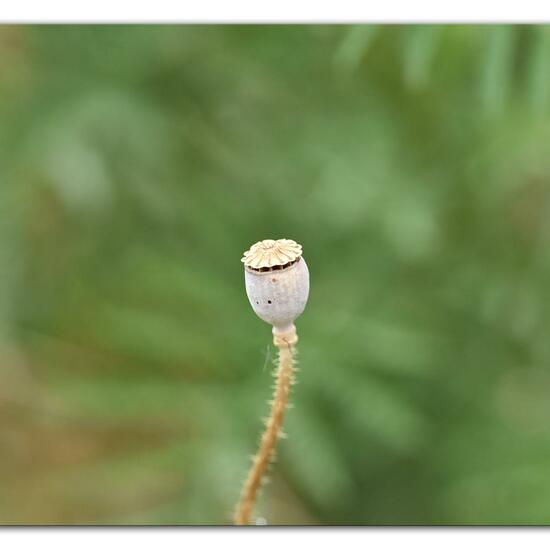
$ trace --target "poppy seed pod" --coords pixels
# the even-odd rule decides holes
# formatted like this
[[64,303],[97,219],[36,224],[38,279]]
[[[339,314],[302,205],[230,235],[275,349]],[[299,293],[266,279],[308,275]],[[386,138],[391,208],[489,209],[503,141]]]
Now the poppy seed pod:
[[307,302],[309,291],[309,275],[306,263],[302,256],[302,246],[287,238],[278,240],[266,240],[255,243],[243,256],[246,292],[253,309],[260,318],[273,326],[273,343],[278,349],[278,363],[270,416],[266,420],[266,428],[262,435],[258,452],[254,457],[235,512],[234,521],[236,525],[251,525],[253,510],[261,484],[274,453],[278,438],[282,437],[282,427],[292,385],[294,381],[294,370],[296,362],[296,344],[298,340],[294,321],[303,311]]
[[245,283],[248,299],[255,313],[263,320],[273,325],[273,335],[293,334],[295,339],[295,329],[293,322],[304,310],[309,295],[309,274],[306,262],[302,256],[302,247],[293,240],[285,239],[265,240],[256,243],[246,252],[241,260],[245,267]]

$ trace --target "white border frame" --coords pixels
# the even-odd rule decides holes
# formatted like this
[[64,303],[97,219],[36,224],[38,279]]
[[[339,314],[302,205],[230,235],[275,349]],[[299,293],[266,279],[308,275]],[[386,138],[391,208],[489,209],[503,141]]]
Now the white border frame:
[[285,0],[262,2],[255,0],[201,0],[197,1],[175,0],[158,0],[146,2],[123,0],[96,0],[92,2],[76,2],[72,0],[4,0],[0,9],[0,21],[18,23],[179,23],[349,23],[357,22],[390,23],[430,22],[435,23],[484,23],[489,22],[512,23],[531,23],[550,22],[550,3],[543,0],[500,1],[494,0],[465,0],[449,2],[438,0],[385,0],[381,2],[362,0],[313,1]]

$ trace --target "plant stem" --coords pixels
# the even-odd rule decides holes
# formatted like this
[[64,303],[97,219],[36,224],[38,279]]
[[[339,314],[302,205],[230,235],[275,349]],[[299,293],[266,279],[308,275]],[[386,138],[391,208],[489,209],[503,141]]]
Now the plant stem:
[[259,450],[254,458],[242,491],[241,497],[234,516],[234,525],[250,525],[253,510],[263,478],[272,458],[278,439],[282,434],[282,426],[289,399],[290,389],[293,382],[293,377],[296,351],[294,345],[296,338],[294,333],[294,338],[274,337],[274,344],[279,347],[278,367],[276,373],[276,381],[271,413],[266,423],[266,428],[262,436]]

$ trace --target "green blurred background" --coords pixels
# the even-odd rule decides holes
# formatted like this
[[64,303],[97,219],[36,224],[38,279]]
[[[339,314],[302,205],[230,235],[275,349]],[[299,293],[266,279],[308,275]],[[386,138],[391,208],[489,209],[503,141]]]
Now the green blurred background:
[[241,253],[262,238],[292,238],[302,243],[311,273],[310,303],[300,320],[300,370],[284,439],[257,512],[271,524],[550,524],[550,26],[214,26],[0,26],[0,524],[228,524],[269,406],[273,352],[269,326],[255,317],[245,297]]

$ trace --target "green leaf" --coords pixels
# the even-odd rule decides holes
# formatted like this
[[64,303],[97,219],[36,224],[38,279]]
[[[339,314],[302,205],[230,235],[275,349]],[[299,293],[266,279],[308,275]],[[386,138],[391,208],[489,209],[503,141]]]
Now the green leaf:
[[516,34],[513,26],[507,25],[505,26],[485,27],[484,48],[481,69],[482,73],[480,81],[481,87],[481,101],[484,113],[489,116],[500,114],[506,105],[511,91],[511,85],[514,74],[513,72],[514,50]]
[[354,25],[347,29],[344,37],[334,55],[334,64],[337,69],[344,74],[349,75],[357,70],[362,60],[368,52],[369,48],[380,29],[380,27],[372,25]]
[[428,86],[429,82],[432,61],[438,47],[438,42],[445,28],[440,25],[423,25],[421,26],[413,26],[405,36],[403,48],[404,62],[404,77],[406,86],[410,89],[415,91],[424,89]]
[[527,72],[527,94],[532,110],[537,114],[543,115],[547,113],[550,102],[550,28],[544,24],[533,28],[533,45],[530,54]]

